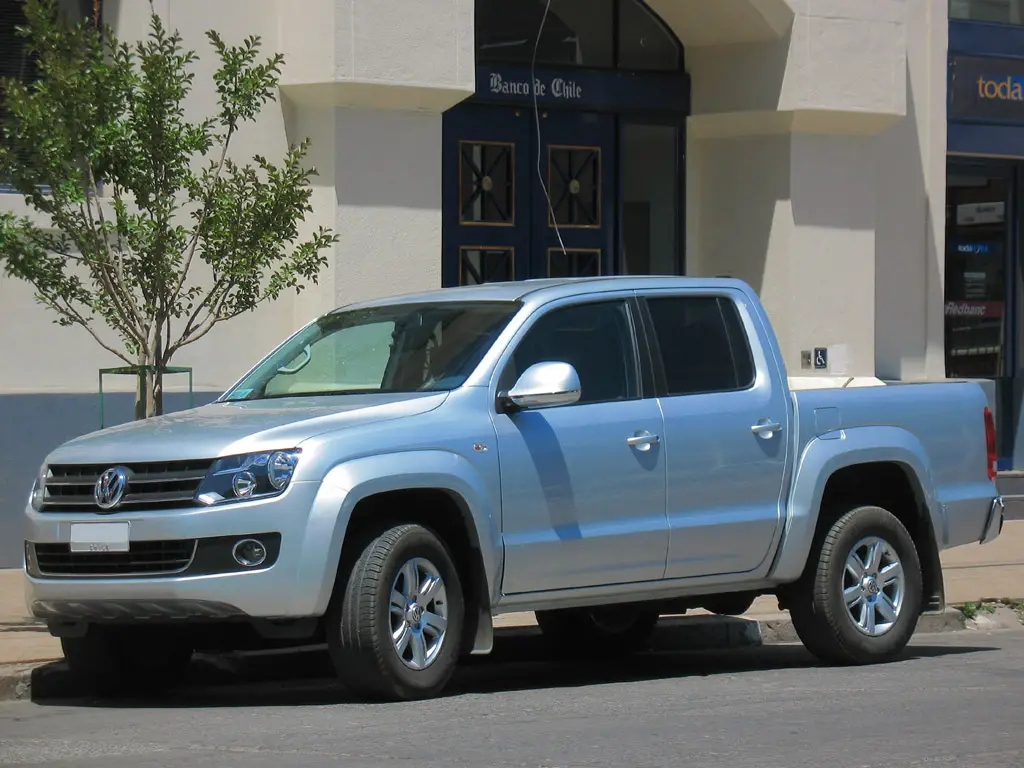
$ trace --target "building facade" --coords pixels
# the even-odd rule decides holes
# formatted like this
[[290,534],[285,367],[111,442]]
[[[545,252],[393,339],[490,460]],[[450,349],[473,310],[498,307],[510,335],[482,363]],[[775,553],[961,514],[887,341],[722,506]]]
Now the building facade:
[[947,191],[946,224],[946,368],[948,375],[993,379],[1000,413],[1001,463],[1003,469],[1020,469],[1024,464],[1024,432],[1021,428],[1021,403],[1024,390],[1024,357],[1021,246],[1021,194],[1024,182],[1024,3],[1019,0],[952,1],[950,5]]
[[[211,399],[292,330],[329,308],[359,299],[438,286],[561,275],[666,273],[743,278],[757,289],[771,313],[791,374],[806,387],[945,377],[945,235],[947,6],[934,0],[504,0],[153,0],[152,7],[201,54],[190,107],[202,112],[214,104],[210,80],[215,61],[202,33],[212,27],[232,41],[254,33],[286,57],[279,102],[239,136],[237,155],[279,157],[287,144],[309,136],[318,173],[308,227],[330,226],[341,238],[318,287],[222,326],[174,361],[194,369],[197,401]],[[99,426],[97,369],[114,364],[81,330],[56,328],[25,286],[0,276],[0,347],[8,364],[0,367],[0,442],[9,460],[0,466],[0,526],[20,508],[39,461],[55,443]],[[150,4],[133,0],[103,0],[102,15],[123,40],[144,35]],[[130,414],[130,381],[105,399],[107,422]],[[21,65],[2,26],[0,65],[15,75]],[[16,536],[0,537],[0,565],[20,556]],[[25,211],[20,197],[0,193],[0,210]],[[0,23],[10,26],[17,0],[0,0]],[[169,397],[170,408],[187,402],[181,393]]]

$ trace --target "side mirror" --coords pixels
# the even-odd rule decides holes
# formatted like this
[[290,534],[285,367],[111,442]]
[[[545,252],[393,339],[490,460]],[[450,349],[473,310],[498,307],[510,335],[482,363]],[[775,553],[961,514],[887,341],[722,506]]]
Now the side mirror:
[[530,367],[522,374],[514,386],[502,399],[513,410],[532,410],[574,404],[581,398],[581,384],[575,368],[570,364],[559,362],[541,362]]

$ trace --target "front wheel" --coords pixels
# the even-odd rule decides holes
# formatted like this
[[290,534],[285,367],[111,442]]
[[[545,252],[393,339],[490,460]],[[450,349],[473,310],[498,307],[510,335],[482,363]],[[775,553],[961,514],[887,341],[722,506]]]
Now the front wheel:
[[422,526],[407,524],[386,530],[367,545],[348,574],[343,593],[336,595],[326,617],[328,646],[337,673],[350,692],[362,698],[381,700],[415,700],[439,695],[452,676],[459,657],[465,610],[459,576],[446,547],[438,537]]
[[820,547],[817,560],[794,590],[790,610],[795,629],[807,648],[823,662],[839,664],[869,664],[891,660],[901,653],[913,635],[921,611],[923,586],[919,557],[910,534],[895,516],[881,507],[865,506],[848,511],[832,525]]
[[549,646],[557,655],[564,658],[607,659],[629,655],[643,650],[647,647],[660,615],[656,612],[625,605],[588,608],[536,611],[536,619]]

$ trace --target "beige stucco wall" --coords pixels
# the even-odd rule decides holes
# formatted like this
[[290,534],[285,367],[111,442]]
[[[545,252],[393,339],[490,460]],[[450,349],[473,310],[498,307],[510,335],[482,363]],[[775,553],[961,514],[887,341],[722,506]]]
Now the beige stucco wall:
[[[199,51],[194,90],[186,106],[196,118],[211,114],[216,104],[211,77],[217,62],[204,33],[216,28],[230,44],[250,34],[261,35],[266,53],[283,52],[286,58],[279,103],[268,106],[255,125],[246,126],[235,138],[233,156],[242,162],[256,153],[280,159],[288,144],[307,137],[313,140],[309,160],[319,171],[314,180],[313,213],[306,219],[305,232],[323,224],[339,233],[339,242],[317,286],[216,328],[207,338],[181,351],[173,363],[195,367],[197,390],[218,390],[227,386],[285,336],[320,313],[348,301],[440,285],[441,213],[441,112],[473,92],[473,0],[304,0],[300,6],[290,0],[154,0],[153,7],[169,28],[180,31],[185,46]],[[0,276],[0,348],[11,353],[20,365],[0,367],[0,392],[96,392],[97,368],[121,364],[79,328],[59,329],[33,300],[28,286]],[[148,31],[149,3],[132,0],[105,0],[105,19],[123,40],[138,39]],[[14,195],[0,195],[0,209],[28,213]],[[106,384],[112,389],[131,389],[131,380],[116,377]],[[167,388],[180,388],[185,380],[172,377]]]
[[[893,378],[942,377],[942,233],[945,190],[945,70],[947,19],[945,5],[931,0],[788,0],[793,20],[783,33],[771,27],[752,40],[722,39],[727,29],[709,43],[697,36],[686,51],[693,82],[693,111],[688,134],[687,222],[688,272],[698,275],[726,274],[750,281],[761,293],[771,315],[791,374],[802,375],[801,350],[829,347],[829,374]],[[680,3],[692,10],[699,1]]]
[[[944,209],[946,9],[945,0],[648,0],[684,41],[693,85],[693,114],[687,130],[686,250],[690,274],[737,276],[757,286],[769,310],[792,374],[800,375],[800,350],[828,345],[836,383],[848,376],[920,378],[943,376],[942,302]],[[262,35],[267,50],[286,54],[280,100],[237,136],[236,157],[281,157],[288,143],[311,137],[310,162],[318,168],[307,231],[321,225],[333,228],[340,238],[318,286],[225,325],[179,355],[175,363],[194,366],[201,400],[226,386],[281,339],[319,313],[344,302],[440,285],[441,260],[442,112],[472,94],[474,79],[472,0],[153,0],[154,9],[202,55],[189,108],[198,116],[210,114],[215,99],[208,79],[215,65],[204,31],[215,27],[232,43],[250,34]],[[80,329],[59,329],[21,283],[0,276],[0,445],[19,447],[0,474],[0,516],[16,514],[41,458],[57,443],[97,427],[96,370],[117,363]],[[149,4],[141,0],[105,0],[106,19],[125,40],[145,34]],[[21,554],[17,536],[0,537],[0,566],[17,564]],[[0,194],[0,209],[26,212],[18,197]],[[110,408],[128,418],[131,397],[111,398]]]
[[[941,375],[942,325],[941,305],[945,135],[945,5],[931,0],[649,0],[686,43],[694,97],[687,149],[687,264],[692,275],[729,274],[752,282],[769,307],[791,371],[799,372],[801,350],[828,345],[834,374],[914,378]],[[473,0],[305,0],[301,6],[285,0],[154,0],[157,12],[202,54],[190,108],[206,114],[214,104],[208,77],[216,64],[202,33],[212,26],[232,41],[253,33],[263,35],[266,50],[286,53],[281,100],[237,137],[238,158],[258,152],[279,158],[288,142],[312,137],[311,162],[319,169],[307,230],[321,224],[336,229],[340,241],[319,286],[224,326],[175,360],[196,367],[198,388],[223,388],[279,339],[323,310],[351,300],[439,285],[441,240],[441,113],[470,94],[473,86]],[[94,392],[97,367],[115,362],[78,329],[57,329],[22,285],[0,278],[0,347],[14,351],[21,364],[0,369],[0,391]],[[107,0],[106,17],[124,39],[145,33],[148,5],[127,0]],[[0,204],[17,208],[20,202],[5,195]]]

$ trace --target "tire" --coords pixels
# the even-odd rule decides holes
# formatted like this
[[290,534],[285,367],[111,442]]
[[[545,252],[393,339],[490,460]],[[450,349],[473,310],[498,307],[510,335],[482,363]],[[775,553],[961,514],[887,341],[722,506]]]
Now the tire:
[[[911,536],[901,522],[887,510],[872,505],[849,510],[831,526],[820,546],[816,562],[810,563],[806,573],[792,591],[790,609],[795,630],[807,649],[823,662],[840,665],[863,665],[893,660],[904,650],[915,630],[921,610],[923,587],[919,557]],[[863,576],[859,581],[854,574],[858,570],[851,558],[856,558]],[[880,560],[870,561],[877,545]]]
[[[350,693],[365,700],[408,701],[434,697],[441,693],[453,674],[460,656],[465,610],[462,589],[456,567],[445,545],[437,536],[422,526],[409,524],[391,528],[368,543],[337,589],[327,615],[327,641],[336,673]],[[423,603],[424,585],[439,578],[441,583],[432,590]],[[392,632],[405,627],[400,646],[392,638]],[[392,607],[393,590],[407,605]],[[436,617],[447,618],[442,628]]]
[[606,607],[537,611],[535,616],[549,647],[559,658],[588,660],[609,659],[631,655],[646,649],[659,618],[658,612],[635,608],[627,605]]
[[83,637],[61,639],[63,652],[73,676],[89,688],[91,692],[104,695],[141,694],[157,693],[171,687],[183,679],[193,655],[193,648],[186,640],[168,635],[159,628],[144,628],[92,625]]

